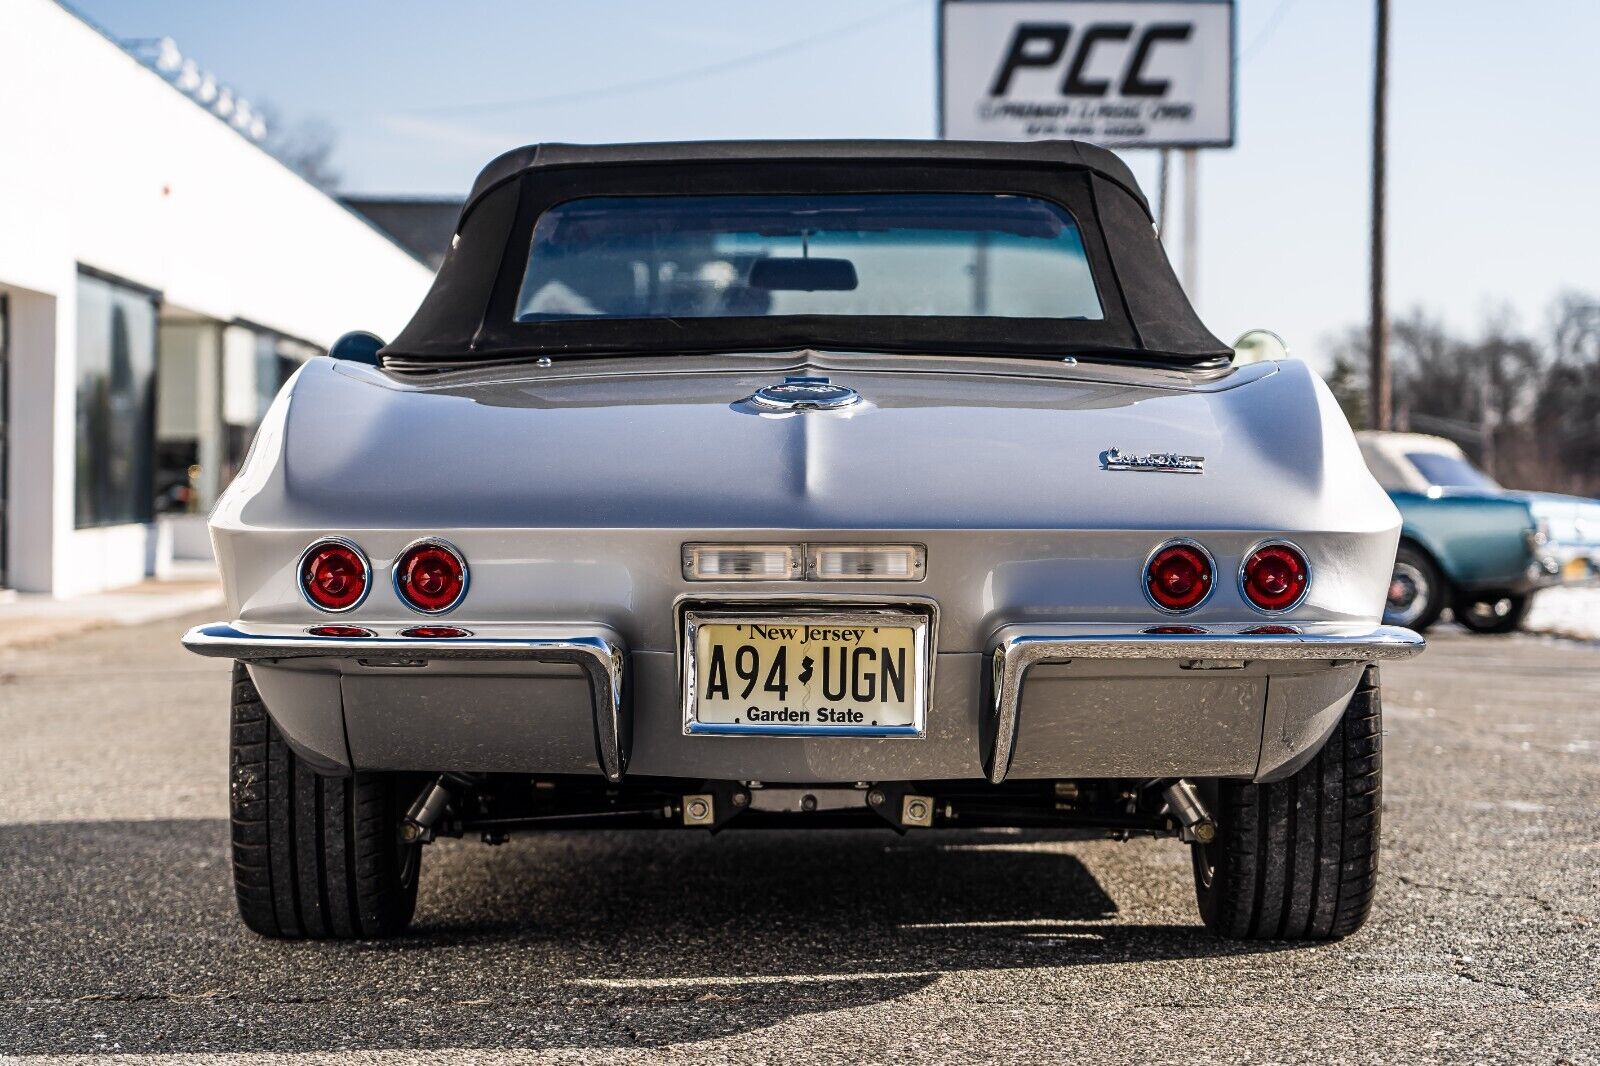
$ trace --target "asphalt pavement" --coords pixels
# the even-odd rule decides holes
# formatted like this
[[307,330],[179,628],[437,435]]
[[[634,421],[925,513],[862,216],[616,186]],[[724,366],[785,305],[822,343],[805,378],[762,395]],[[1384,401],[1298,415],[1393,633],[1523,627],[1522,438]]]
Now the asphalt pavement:
[[1384,870],[1374,917],[1361,933],[1337,944],[1232,944],[1199,927],[1186,852],[1173,842],[1069,841],[1053,835],[836,832],[530,834],[498,848],[447,840],[429,848],[414,935],[381,944],[276,943],[249,935],[233,914],[226,845],[226,666],[182,654],[175,640],[188,620],[97,631],[0,655],[0,1055],[172,1057],[183,1060],[871,1063],[1027,1061],[1600,1062],[1600,645],[1540,637],[1472,637],[1442,628],[1422,659],[1385,667],[1386,787]]

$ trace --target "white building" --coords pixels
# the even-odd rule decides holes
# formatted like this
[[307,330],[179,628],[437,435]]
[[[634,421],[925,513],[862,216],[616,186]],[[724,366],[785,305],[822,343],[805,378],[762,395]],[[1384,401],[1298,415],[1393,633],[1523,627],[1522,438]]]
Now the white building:
[[0,414],[1,586],[64,596],[129,584],[160,570],[173,553],[204,555],[203,516],[242,457],[261,412],[290,367],[353,328],[394,336],[432,280],[429,270],[370,224],[292,172],[245,136],[68,10],[49,0],[0,0]]

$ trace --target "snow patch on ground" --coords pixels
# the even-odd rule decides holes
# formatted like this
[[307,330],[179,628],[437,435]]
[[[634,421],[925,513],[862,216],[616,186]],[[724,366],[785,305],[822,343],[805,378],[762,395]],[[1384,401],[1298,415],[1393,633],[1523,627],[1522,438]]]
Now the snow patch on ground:
[[1600,586],[1591,585],[1584,587],[1560,587],[1543,590],[1536,594],[1533,606],[1523,626],[1526,631],[1544,633],[1586,640],[1600,640]]

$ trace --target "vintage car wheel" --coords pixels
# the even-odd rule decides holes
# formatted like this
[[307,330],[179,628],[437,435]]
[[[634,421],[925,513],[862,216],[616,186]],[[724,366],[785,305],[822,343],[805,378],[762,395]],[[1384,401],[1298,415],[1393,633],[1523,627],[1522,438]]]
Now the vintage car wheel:
[[1444,580],[1437,567],[1425,553],[1407,543],[1402,543],[1398,550],[1384,610],[1384,624],[1402,626],[1418,632],[1424,631],[1436,621],[1446,604],[1447,599]]
[[1313,760],[1288,779],[1266,784],[1224,780],[1217,782],[1213,801],[1218,833],[1210,845],[1192,845],[1197,895],[1203,921],[1213,932],[1229,938],[1279,940],[1322,940],[1340,938],[1356,931],[1365,921],[1373,896],[1378,866],[1381,790],[1381,711],[1377,668],[1369,666],[1332,735]]
[[1473,632],[1483,634],[1501,634],[1514,632],[1520,628],[1532,607],[1533,595],[1527,594],[1460,599],[1453,606],[1453,615],[1460,624]]
[[420,846],[401,844],[398,833],[400,811],[394,775],[372,774],[336,777],[318,775],[289,748],[267,712],[243,664],[233,664],[230,801],[236,898],[241,916],[250,930],[274,938],[347,939],[384,937],[404,931],[415,908]]

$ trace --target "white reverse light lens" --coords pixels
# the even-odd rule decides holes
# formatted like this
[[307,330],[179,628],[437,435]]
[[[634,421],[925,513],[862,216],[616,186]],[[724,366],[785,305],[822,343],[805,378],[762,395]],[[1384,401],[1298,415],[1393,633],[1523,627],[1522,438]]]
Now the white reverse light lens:
[[785,545],[684,544],[683,549],[683,572],[686,580],[721,580],[725,581],[760,580],[799,580],[803,575],[801,545]]
[[926,549],[919,545],[829,545],[812,545],[809,554],[809,577],[813,580],[891,580],[916,581],[923,579],[926,560]]

